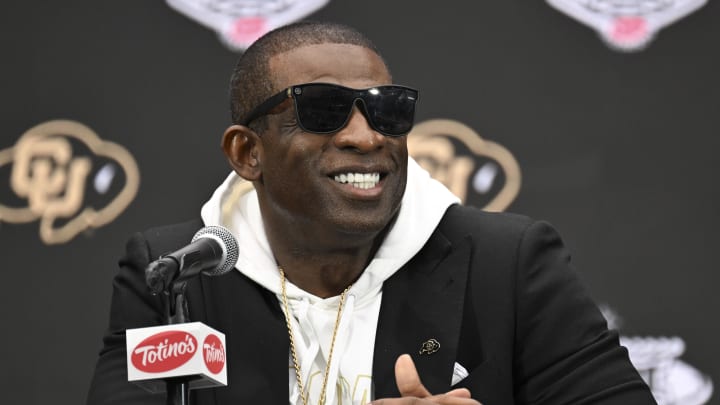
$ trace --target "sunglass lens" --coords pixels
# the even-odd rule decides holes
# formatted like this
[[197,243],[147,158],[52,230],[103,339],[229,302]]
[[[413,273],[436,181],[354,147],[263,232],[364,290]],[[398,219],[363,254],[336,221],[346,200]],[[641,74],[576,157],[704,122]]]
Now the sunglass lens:
[[319,133],[328,133],[336,131],[344,126],[350,114],[353,104],[352,95],[351,91],[339,87],[323,85],[310,85],[299,88],[300,92],[295,95],[297,114],[300,126],[307,131]]
[[378,131],[387,135],[398,136],[407,134],[411,129],[413,124],[414,118],[415,105],[417,97],[417,92],[413,90],[400,87],[386,86],[377,88],[377,92],[370,91],[364,98],[367,109],[368,117]]

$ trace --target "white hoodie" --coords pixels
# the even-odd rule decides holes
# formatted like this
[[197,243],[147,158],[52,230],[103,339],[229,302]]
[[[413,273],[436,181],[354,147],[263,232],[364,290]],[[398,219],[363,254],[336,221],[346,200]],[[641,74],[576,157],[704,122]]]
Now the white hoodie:
[[[338,327],[327,384],[326,404],[365,404],[373,399],[372,364],[376,329],[381,301],[383,282],[417,254],[436,228],[448,206],[460,201],[447,188],[434,179],[413,160],[408,158],[408,180],[398,217],[373,259],[347,294]],[[281,284],[278,267],[266,236],[256,193],[252,186],[232,172],[200,211],[205,226],[220,225],[230,230],[238,240],[240,251],[236,269],[276,295],[282,308]],[[295,345],[305,390],[309,394],[308,403],[318,403],[337,315],[340,296],[324,299],[311,294],[287,281],[287,290]],[[289,404],[302,405],[292,359],[289,354]]]

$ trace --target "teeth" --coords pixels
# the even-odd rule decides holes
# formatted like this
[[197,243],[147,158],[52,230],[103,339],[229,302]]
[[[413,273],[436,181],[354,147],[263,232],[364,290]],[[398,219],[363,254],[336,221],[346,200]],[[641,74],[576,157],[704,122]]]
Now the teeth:
[[351,184],[353,187],[363,189],[369,189],[375,187],[380,180],[380,173],[345,173],[345,174],[334,175],[334,181],[345,184]]

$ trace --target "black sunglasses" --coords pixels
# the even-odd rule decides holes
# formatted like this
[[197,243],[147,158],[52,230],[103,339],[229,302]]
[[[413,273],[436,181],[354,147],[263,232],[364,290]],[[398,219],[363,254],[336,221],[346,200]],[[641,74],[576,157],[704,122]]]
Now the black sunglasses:
[[360,100],[359,107],[372,129],[386,136],[401,136],[407,134],[413,127],[415,106],[418,96],[418,91],[408,87],[396,85],[385,85],[362,89],[354,89],[330,83],[309,83],[291,86],[270,97],[250,112],[240,123],[246,126],[256,119],[267,114],[274,108],[289,98],[293,98],[299,127],[304,131],[321,134],[328,134],[336,132],[343,128],[348,122],[356,101]]

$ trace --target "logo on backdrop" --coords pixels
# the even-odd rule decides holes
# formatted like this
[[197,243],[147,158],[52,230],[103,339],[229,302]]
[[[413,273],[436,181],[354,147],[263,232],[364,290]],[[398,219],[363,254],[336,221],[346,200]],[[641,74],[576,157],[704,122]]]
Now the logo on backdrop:
[[481,138],[473,129],[457,121],[441,119],[435,119],[416,124],[407,139],[409,153],[424,169],[428,170],[433,178],[441,182],[465,203],[477,206],[489,211],[504,211],[513,201],[519,192],[521,183],[521,174],[519,166],[513,155],[501,145]]
[[[685,341],[679,337],[636,337],[620,336],[620,343],[628,349],[630,360],[648,385],[659,405],[701,405],[708,402],[713,392],[713,385],[711,379],[680,359],[685,350]],[[620,323],[616,314],[606,306],[600,308],[608,322],[608,327],[612,329],[618,329]]]
[[95,132],[81,123],[65,120],[55,120],[40,124],[26,131],[13,146],[0,151],[0,190],[9,189],[9,193],[3,192],[0,201],[0,223],[27,223],[40,219],[40,239],[47,244],[55,244],[67,242],[86,229],[100,227],[114,220],[133,200],[139,187],[139,171],[133,158],[122,146],[100,139]]
[[637,51],[646,47],[659,30],[695,11],[704,5],[708,0],[546,0],[550,5],[559,10],[596,30],[605,41],[614,49],[621,51]]
[[325,6],[330,0],[167,0],[168,5],[174,9],[210,29],[216,31],[223,43],[234,51],[243,51],[259,37],[276,28],[299,20]]

